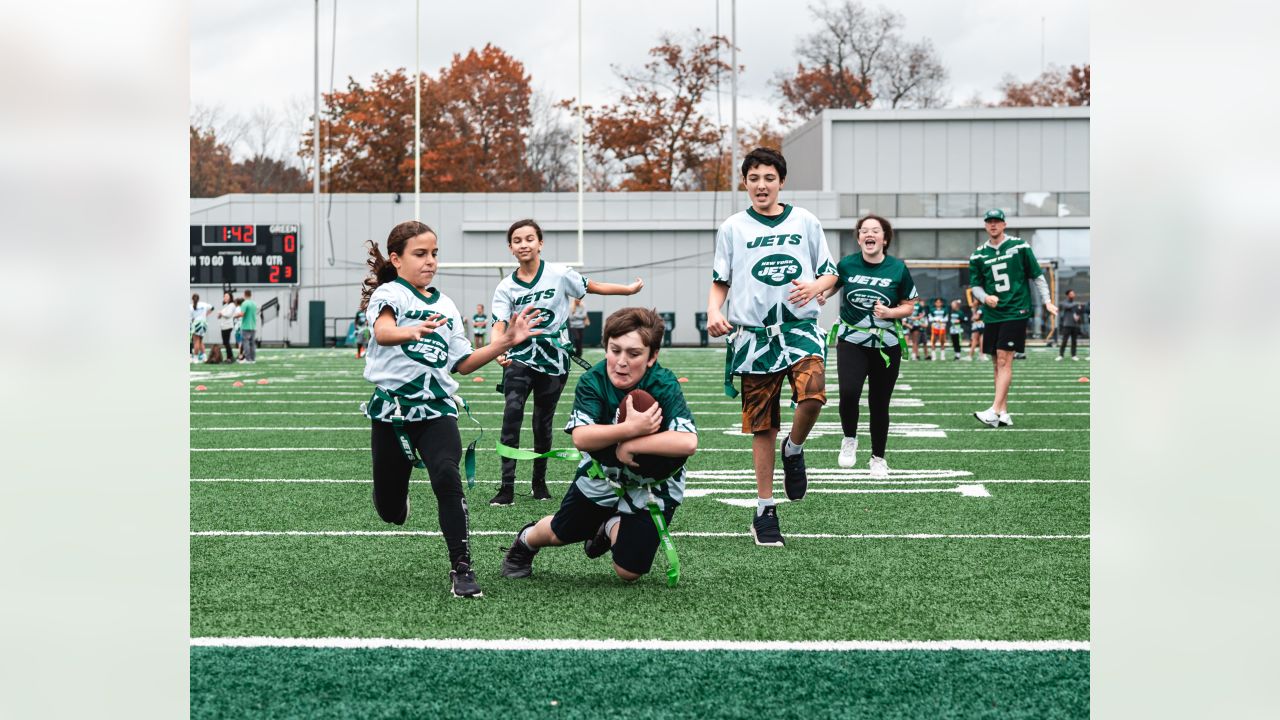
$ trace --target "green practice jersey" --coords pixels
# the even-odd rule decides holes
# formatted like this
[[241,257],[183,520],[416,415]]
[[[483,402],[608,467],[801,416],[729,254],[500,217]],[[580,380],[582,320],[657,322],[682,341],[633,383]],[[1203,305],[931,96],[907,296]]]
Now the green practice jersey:
[[[697,433],[693,417],[687,405],[681,388],[674,374],[657,363],[649,368],[636,386],[625,390],[617,388],[608,380],[605,361],[601,361],[580,376],[576,387],[573,408],[565,431],[571,434],[575,428],[595,424],[613,424],[619,404],[630,390],[641,389],[653,396],[661,408],[665,431]],[[644,511],[650,494],[640,485],[654,481],[637,474],[628,466],[601,466],[609,479],[622,485],[626,493],[624,497],[619,498],[609,481],[591,477],[588,472],[593,462],[589,453],[583,453],[583,459],[577,469],[575,484],[584,495],[597,504],[617,508],[623,515]],[[683,466],[670,477],[651,486],[660,509],[682,503],[685,480],[685,471]]]
[[259,307],[255,301],[251,299],[245,299],[241,306],[243,317],[241,323],[241,329],[245,331],[257,331],[258,325]]
[[1031,281],[1043,274],[1030,245],[1020,238],[1007,236],[997,249],[986,242],[972,254],[969,261],[970,286],[982,288],[986,293],[998,296],[998,303],[995,308],[986,307],[984,320],[988,323],[1027,319],[1031,315],[1032,307]]
[[837,265],[838,276],[837,285],[840,289],[840,340],[871,347],[896,346],[898,342],[894,320],[873,318],[873,307],[878,302],[889,308],[895,308],[904,300],[917,298],[916,288],[907,266],[898,258],[886,255],[880,263],[874,264],[867,263],[860,252],[843,257]]

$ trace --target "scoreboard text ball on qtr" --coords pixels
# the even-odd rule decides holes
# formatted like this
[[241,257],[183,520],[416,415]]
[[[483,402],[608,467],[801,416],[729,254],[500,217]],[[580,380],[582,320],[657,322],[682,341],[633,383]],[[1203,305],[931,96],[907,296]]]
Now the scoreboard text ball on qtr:
[[298,247],[299,225],[190,225],[190,285],[298,285]]

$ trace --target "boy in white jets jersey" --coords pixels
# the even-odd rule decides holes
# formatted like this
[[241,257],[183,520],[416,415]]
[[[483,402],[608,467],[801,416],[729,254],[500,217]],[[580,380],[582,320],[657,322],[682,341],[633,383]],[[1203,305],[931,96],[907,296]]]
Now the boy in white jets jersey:
[[[644,286],[641,280],[625,285],[588,280],[570,266],[544,262],[540,256],[544,241],[541,227],[531,218],[512,223],[507,236],[508,247],[519,262],[519,267],[497,285],[491,305],[494,337],[504,333],[509,319],[527,308],[536,308],[541,318],[539,326],[546,334],[533,337],[508,351],[499,361],[504,367],[502,390],[505,401],[500,443],[508,448],[518,448],[525,406],[531,393],[534,400],[533,426],[534,452],[540,454],[551,452],[553,416],[568,376],[569,348],[567,324],[571,298],[581,298],[587,293],[606,295],[634,295]],[[514,503],[515,459],[504,455],[501,465],[501,484],[496,495],[489,501],[491,506],[509,506]],[[536,500],[552,500],[545,481],[547,458],[533,459],[532,494]]]
[[[731,385],[734,374],[742,377],[743,432],[753,434],[752,451],[759,502],[750,529],[757,545],[783,546],[773,495],[773,474],[776,440],[780,427],[780,398],[783,379],[789,380],[796,407],[789,436],[783,442],[784,487],[789,500],[803,499],[808,485],[802,447],[825,402],[824,335],[817,322],[822,307],[811,300],[833,287],[838,277],[820,222],[809,211],[779,202],[778,195],[786,176],[786,161],[776,149],[756,148],[744,158],[741,168],[744,185],[750,197],[752,206],[724,221],[717,234],[708,309],[708,331],[714,338],[732,334],[726,359],[725,390],[730,397],[738,395]],[[720,310],[728,299],[727,316]]]

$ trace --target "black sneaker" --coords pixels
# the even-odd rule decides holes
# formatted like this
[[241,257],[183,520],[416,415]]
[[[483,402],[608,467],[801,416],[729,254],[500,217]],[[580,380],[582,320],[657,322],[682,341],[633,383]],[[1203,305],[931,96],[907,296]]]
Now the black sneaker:
[[519,538],[526,528],[532,527],[535,523],[531,522],[526,525],[518,532],[512,546],[507,550],[501,565],[501,573],[502,577],[515,579],[529,577],[532,572],[532,562],[538,549],[529,549]]
[[457,597],[477,598],[483,597],[483,593],[476,581],[475,575],[467,561],[459,561],[449,573],[452,586],[452,596]]
[[791,501],[798,501],[805,497],[807,490],[807,476],[803,451],[793,456],[788,456],[785,450],[790,441],[789,434],[782,444],[782,461],[784,473],[784,485],[787,498]]
[[502,484],[497,494],[488,502],[492,506],[510,506],[514,504],[514,485]]
[[535,482],[532,486],[532,495],[535,500],[554,500],[553,496],[549,492],[545,482],[539,483]]
[[780,532],[776,506],[769,506],[764,509],[763,513],[755,514],[751,528],[751,534],[756,544],[760,546],[780,547],[784,546],[785,542]]
[[611,546],[611,542],[606,530],[607,520],[601,523],[595,535],[584,543],[584,550],[587,557],[593,559],[600,557],[610,550]]

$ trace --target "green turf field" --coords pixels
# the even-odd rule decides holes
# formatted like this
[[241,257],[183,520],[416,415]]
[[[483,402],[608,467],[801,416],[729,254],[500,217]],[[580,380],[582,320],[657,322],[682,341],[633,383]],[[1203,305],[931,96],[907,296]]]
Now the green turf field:
[[[722,396],[723,351],[664,349],[659,362],[690,381],[683,386],[700,431],[700,452],[689,461],[688,496],[671,525],[684,570],[678,589],[666,588],[661,555],[652,574],[631,586],[614,578],[607,558],[588,560],[577,545],[540,552],[531,579],[512,581],[497,575],[502,552],[522,525],[559,507],[529,496],[529,462],[518,470],[516,506],[490,508],[500,466],[492,449],[502,414],[496,365],[462,378],[462,391],[485,430],[476,486],[468,491],[474,564],[486,597],[469,601],[450,597],[447,558],[425,472],[415,469],[412,516],[404,527],[383,524],[371,505],[368,422],[357,411],[371,390],[350,350],[264,350],[255,365],[193,366],[191,386],[191,708],[193,717],[747,717],[1087,717],[1089,706],[1089,384],[1089,362],[1053,361],[1057,354],[1031,347],[1030,359],[1017,362],[1010,404],[1014,427],[987,429],[970,416],[991,403],[990,362],[906,362],[896,390],[888,454],[890,480],[869,480],[865,404],[857,469],[836,469],[840,427],[832,358],[828,406],[806,445],[810,495],[779,507],[786,548],[758,548],[747,531],[754,510],[749,437],[738,433],[739,402]],[[572,474],[572,463],[552,461],[548,478],[558,499]],[[574,368],[557,412],[557,428],[566,422],[578,370]],[[479,433],[464,417],[460,425],[465,443]],[[557,446],[570,446],[569,436],[557,431]]]

